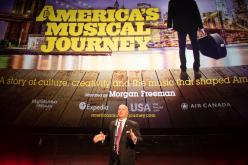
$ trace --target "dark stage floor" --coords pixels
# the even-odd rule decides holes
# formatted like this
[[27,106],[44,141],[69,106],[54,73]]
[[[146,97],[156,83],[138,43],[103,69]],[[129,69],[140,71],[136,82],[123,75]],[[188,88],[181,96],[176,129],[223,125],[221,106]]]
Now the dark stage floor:
[[[204,135],[198,134],[196,135],[180,135],[156,136],[154,135],[144,136],[144,142],[137,147],[137,165],[207,165],[248,165],[248,145],[247,141],[248,135]],[[51,165],[55,164],[62,165],[108,165],[108,144],[93,144],[92,140],[92,135],[66,135],[44,134],[40,135],[36,134],[24,134],[12,133],[10,134],[1,135],[1,144],[0,148],[1,152],[0,161],[0,165]]]

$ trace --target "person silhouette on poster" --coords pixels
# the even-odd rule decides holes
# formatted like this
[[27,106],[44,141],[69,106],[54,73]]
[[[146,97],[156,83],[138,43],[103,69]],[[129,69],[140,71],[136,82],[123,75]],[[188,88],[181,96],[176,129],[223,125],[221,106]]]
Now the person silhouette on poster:
[[94,136],[93,141],[95,143],[102,142],[106,141],[104,140],[110,141],[110,156],[109,165],[133,165],[135,164],[136,154],[135,148],[136,144],[141,142],[142,140],[138,123],[132,120],[128,119],[128,115],[129,111],[127,106],[123,104],[120,104],[118,108],[118,117],[117,119],[112,121],[109,126],[109,133],[106,135],[102,132]]
[[200,56],[198,43],[197,38],[197,31],[200,30],[203,35],[205,35],[205,31],[203,25],[200,13],[197,4],[195,0],[170,0],[168,6],[168,19],[167,26],[168,30],[176,30],[178,34],[179,51],[179,55],[181,64],[180,69],[181,67],[181,71],[180,78],[183,80],[187,80],[189,77],[187,73],[186,60],[185,52],[186,42],[186,37],[188,34],[191,41],[192,49],[193,47],[194,62],[193,66],[195,79],[197,79],[201,78],[201,74],[199,70],[200,66]]

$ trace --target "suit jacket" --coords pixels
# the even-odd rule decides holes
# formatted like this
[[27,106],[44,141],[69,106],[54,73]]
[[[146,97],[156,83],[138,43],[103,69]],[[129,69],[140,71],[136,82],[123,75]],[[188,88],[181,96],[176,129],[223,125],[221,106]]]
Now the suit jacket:
[[195,1],[196,0],[171,0],[169,1],[168,12],[168,17],[167,26],[168,28],[172,28],[179,32],[184,32],[188,33],[196,31],[199,29],[202,29],[203,27],[201,16],[197,5]]
[[[119,146],[119,152],[120,164],[123,165],[134,165],[135,163],[136,155],[135,146],[142,141],[142,138],[140,133],[140,129],[138,123],[134,121],[127,119],[122,131],[122,133]],[[112,164],[111,162],[113,161],[114,153],[114,152],[115,132],[117,128],[116,124],[116,120],[115,120],[111,122],[109,126],[109,134],[108,139],[110,142],[110,164]],[[133,129],[132,130],[137,137],[137,142],[135,145],[131,139],[130,134],[126,132],[131,130],[129,129]]]

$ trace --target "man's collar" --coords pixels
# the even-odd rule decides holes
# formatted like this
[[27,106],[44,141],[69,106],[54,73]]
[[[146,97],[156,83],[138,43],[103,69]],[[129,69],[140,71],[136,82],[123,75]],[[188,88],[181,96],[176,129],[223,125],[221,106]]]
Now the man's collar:
[[127,119],[128,118],[123,118],[125,119],[118,119],[118,121],[122,121],[122,123],[125,123]]

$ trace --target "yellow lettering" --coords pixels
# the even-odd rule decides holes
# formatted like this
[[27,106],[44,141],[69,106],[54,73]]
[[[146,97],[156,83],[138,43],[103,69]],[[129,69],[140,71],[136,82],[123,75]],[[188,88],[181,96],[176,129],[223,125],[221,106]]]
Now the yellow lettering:
[[101,46],[100,48],[101,40],[100,38],[93,37],[91,38],[87,38],[87,44],[88,42],[86,49],[86,51],[102,51],[100,50]]
[[121,23],[109,23],[107,27],[106,26],[106,31],[109,36],[116,36],[120,34],[121,28]]
[[69,26],[69,34],[72,36],[78,36],[82,35],[83,31],[84,23],[70,23]]
[[47,5],[45,6],[44,7],[40,13],[38,17],[36,17],[36,21],[46,21],[48,19],[50,21],[57,21],[57,19],[56,19],[53,6]]
[[92,13],[91,10],[78,10],[78,16],[77,21],[80,22],[91,22],[91,17]]
[[101,36],[106,36],[107,34],[106,33],[106,29],[105,31],[107,24],[108,23],[98,23],[98,34],[96,35]]
[[147,28],[145,29],[144,27],[145,23],[143,22],[136,22],[135,24],[137,28],[136,30],[136,34],[134,35],[150,35],[151,33],[151,29]]
[[83,35],[86,36],[96,36],[97,34],[97,28],[96,30],[97,26],[97,23],[89,23],[85,24],[84,28],[85,30]]
[[68,27],[68,23],[60,23],[48,22],[47,25],[47,31],[45,33],[46,36],[53,36],[51,35],[58,36],[56,35],[63,36],[68,36],[68,32],[67,31]]
[[130,21],[144,21],[144,18],[141,13],[139,9],[133,9],[130,15],[129,20]]
[[108,48],[107,50],[105,47],[105,51],[106,50],[118,51],[119,42],[119,38],[117,37],[113,37],[112,39],[108,37],[104,37],[103,39],[102,37],[103,42],[103,46]]
[[120,9],[116,11],[115,17],[117,21],[124,22],[128,20],[129,16],[129,9]]
[[134,39],[133,37],[125,37],[121,38],[119,51],[130,51],[134,50],[135,46]]
[[124,36],[131,35],[135,35],[135,31],[131,22],[128,22],[124,23],[124,24],[120,33],[120,35]]
[[45,53],[47,53],[52,52],[55,46],[55,43],[57,39],[57,37],[47,37],[46,39],[47,45],[41,45],[41,51]]
[[107,18],[106,20],[106,14],[107,14],[106,10],[94,10],[92,11],[93,17],[92,18],[92,22],[106,22]]
[[149,36],[145,37],[135,37],[135,41],[139,44],[139,46],[138,50],[142,51],[147,50],[147,46],[146,45],[151,39],[151,37],[147,37]]
[[76,22],[77,19],[76,18],[77,10],[67,10],[69,11],[65,10],[57,10],[57,19],[60,23],[61,21],[66,22]]
[[159,20],[160,17],[159,12],[159,8],[148,8],[146,11],[147,16],[146,17],[146,21],[154,21]]
[[70,38],[64,37],[60,37],[56,42],[56,47],[58,51],[68,51],[69,50],[71,46],[71,42]]

